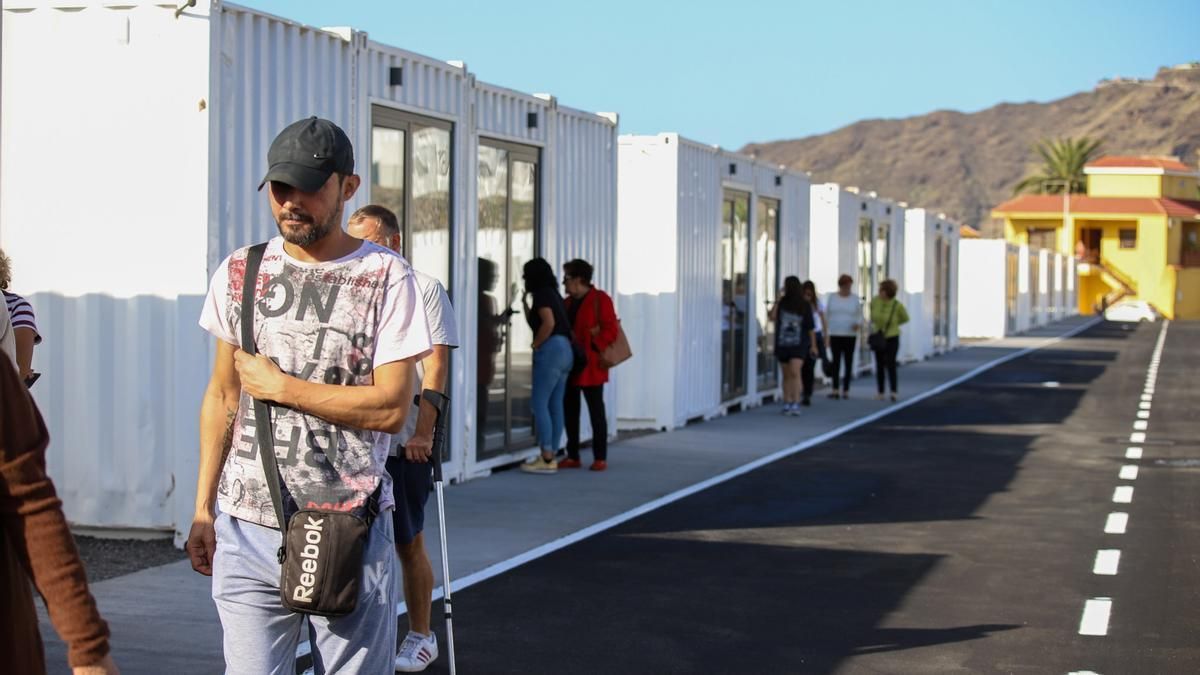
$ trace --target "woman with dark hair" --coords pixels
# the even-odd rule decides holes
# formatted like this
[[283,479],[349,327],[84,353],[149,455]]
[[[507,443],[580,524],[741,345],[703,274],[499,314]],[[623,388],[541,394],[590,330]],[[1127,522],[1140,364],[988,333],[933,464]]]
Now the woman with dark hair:
[[817,356],[812,307],[805,298],[801,282],[797,276],[789,276],[785,278],[784,286],[769,313],[770,319],[776,322],[776,338],[775,353],[783,368],[783,415],[796,416],[800,414],[801,383],[801,373],[806,361]]
[[557,290],[558,286],[554,270],[544,258],[536,257],[525,263],[523,273],[526,296],[523,300],[527,321],[534,336],[531,406],[540,455],[523,464],[520,469],[529,473],[550,474],[557,472],[556,452],[563,433],[564,419],[563,401],[568,377],[573,365],[574,357],[570,341],[571,328],[563,301]]
[[898,285],[893,279],[886,279],[880,285],[880,292],[871,302],[870,313],[872,333],[881,333],[884,337],[882,349],[874,349],[878,401],[884,399],[885,373],[890,383],[891,401],[898,401],[898,384],[897,361],[900,339],[900,326],[909,321],[909,317],[903,304],[897,299]]
[[811,308],[812,320],[814,325],[813,358],[807,359],[801,370],[802,394],[801,406],[810,406],[815,384],[814,368],[817,362],[824,359],[829,350],[825,330],[825,308],[819,297],[814,283],[810,280],[805,280],[802,285],[804,298]]

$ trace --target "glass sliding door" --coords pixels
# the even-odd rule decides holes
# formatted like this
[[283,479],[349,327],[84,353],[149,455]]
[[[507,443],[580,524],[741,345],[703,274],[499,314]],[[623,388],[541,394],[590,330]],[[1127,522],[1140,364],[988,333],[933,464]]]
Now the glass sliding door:
[[952,292],[952,274],[953,270],[952,259],[953,249],[949,239],[943,239],[942,244],[942,252],[941,256],[942,266],[941,274],[942,302],[941,321],[942,329],[942,342],[941,347],[944,351],[950,347],[950,341],[952,314],[951,310],[954,300]]
[[[447,291],[451,292],[451,187],[453,183],[452,123],[402,112],[382,106],[372,106],[369,201],[393,211],[400,226],[403,254],[416,269],[440,281]],[[447,443],[443,463],[450,460],[451,444]],[[451,373],[447,383],[455,381]]]
[[443,121],[410,114],[375,105],[372,110],[372,131],[370,201],[394,211],[401,227],[403,253],[416,269],[439,280],[449,293],[451,287],[451,248],[452,124]]
[[773,199],[759,198],[756,208],[757,232],[755,246],[755,254],[757,263],[756,296],[758,300],[755,311],[758,328],[757,373],[757,391],[773,390],[779,383],[778,366],[775,354],[775,326],[769,315],[770,306],[775,302],[780,285],[779,272],[779,262],[780,202]]
[[942,235],[937,235],[934,245],[935,251],[935,260],[933,298],[934,304],[933,346],[938,352],[945,347],[945,339],[944,334],[945,326],[944,307],[945,295],[944,282],[945,278],[944,269],[948,264],[944,257],[945,249]]
[[532,334],[522,314],[521,302],[524,292],[522,273],[524,264],[535,256],[537,248],[539,181],[537,149],[497,142],[481,141],[478,152],[478,177],[477,198],[478,220],[477,247],[479,280],[477,396],[476,425],[477,431],[476,462],[533,445],[533,432],[530,405],[532,378]]
[[867,337],[872,330],[870,319],[870,302],[875,292],[876,280],[874,274],[873,256],[874,232],[874,221],[866,216],[860,217],[858,239],[858,289],[862,306],[863,318],[861,325],[859,338],[857,342],[859,354],[858,362],[862,367],[870,364],[871,351],[867,342]]
[[746,393],[747,385],[746,373],[749,296],[749,221],[750,197],[748,193],[726,190],[724,194],[722,214],[721,265],[722,280],[721,365],[721,399],[726,401]]

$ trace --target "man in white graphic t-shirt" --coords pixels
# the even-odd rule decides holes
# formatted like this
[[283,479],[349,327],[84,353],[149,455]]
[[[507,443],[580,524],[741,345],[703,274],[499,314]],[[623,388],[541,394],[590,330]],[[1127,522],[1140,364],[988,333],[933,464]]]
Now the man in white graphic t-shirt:
[[[350,237],[341,227],[345,204],[359,187],[350,140],[334,123],[313,117],[287,126],[271,144],[264,187],[281,236],[268,242],[254,286],[254,337],[259,355],[251,356],[240,349],[242,290],[248,248],[234,251],[214,273],[199,323],[216,338],[216,358],[201,408],[200,457],[196,510],[187,548],[194,570],[213,577],[212,592],[223,627],[227,673],[293,673],[296,649],[306,622],[311,624],[313,658],[318,672],[390,672],[397,621],[394,605],[397,584],[393,543],[391,481],[385,469],[391,435],[402,430],[409,412],[417,362],[430,352],[430,335],[411,268],[403,258],[379,246]],[[275,452],[286,513],[305,507],[356,512],[375,499],[381,515],[373,520],[364,546],[357,604],[352,614],[331,618],[293,613],[283,606],[279,595],[281,535],[258,452]],[[273,449],[258,447],[251,397],[271,402]]]
[[[394,522],[397,552],[401,561],[404,594],[410,628],[399,646],[394,668],[400,672],[421,672],[437,658],[439,652],[436,636],[430,628],[431,607],[434,578],[423,535],[425,505],[432,487],[432,461],[442,461],[432,457],[432,442],[436,412],[431,404],[425,402],[411,411],[404,429],[393,439],[394,456],[388,457],[387,468],[393,480],[396,503]],[[413,270],[424,306],[433,346],[430,355],[418,363],[419,389],[428,389],[445,393],[450,368],[451,350],[459,345],[453,308],[444,287],[437,279]],[[398,253],[402,252],[402,236],[398,220],[392,211],[380,205],[368,205],[357,210],[350,216],[347,231],[352,235],[384,246]]]

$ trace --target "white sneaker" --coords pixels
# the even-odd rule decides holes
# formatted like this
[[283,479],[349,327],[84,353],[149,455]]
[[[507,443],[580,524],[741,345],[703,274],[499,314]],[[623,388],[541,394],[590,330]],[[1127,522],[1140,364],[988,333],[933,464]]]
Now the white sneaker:
[[436,634],[425,636],[410,630],[406,635],[400,647],[394,663],[395,671],[400,672],[421,672],[439,656]]

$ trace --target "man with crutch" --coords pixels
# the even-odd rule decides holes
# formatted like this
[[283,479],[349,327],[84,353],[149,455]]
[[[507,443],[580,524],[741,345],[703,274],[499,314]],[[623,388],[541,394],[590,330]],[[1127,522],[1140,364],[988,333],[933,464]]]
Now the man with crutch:
[[[438,421],[439,403],[444,404],[452,350],[459,345],[453,309],[445,289],[438,280],[414,270],[416,285],[424,305],[433,351],[417,364],[417,388],[407,400],[421,403],[407,415],[404,429],[393,438],[393,455],[388,458],[386,467],[393,480],[396,504],[393,514],[396,548],[402,566],[403,588],[410,628],[400,645],[395,660],[395,670],[401,672],[421,672],[439,656],[437,638],[431,628],[431,606],[434,578],[423,535],[425,506],[434,482],[434,470],[440,483],[441,457],[433,455],[435,425]],[[402,250],[402,235],[395,213],[382,206],[368,205],[357,210],[350,217],[347,230],[351,235],[383,246],[399,254]],[[420,391],[438,393],[442,398],[425,395],[417,398]]]

